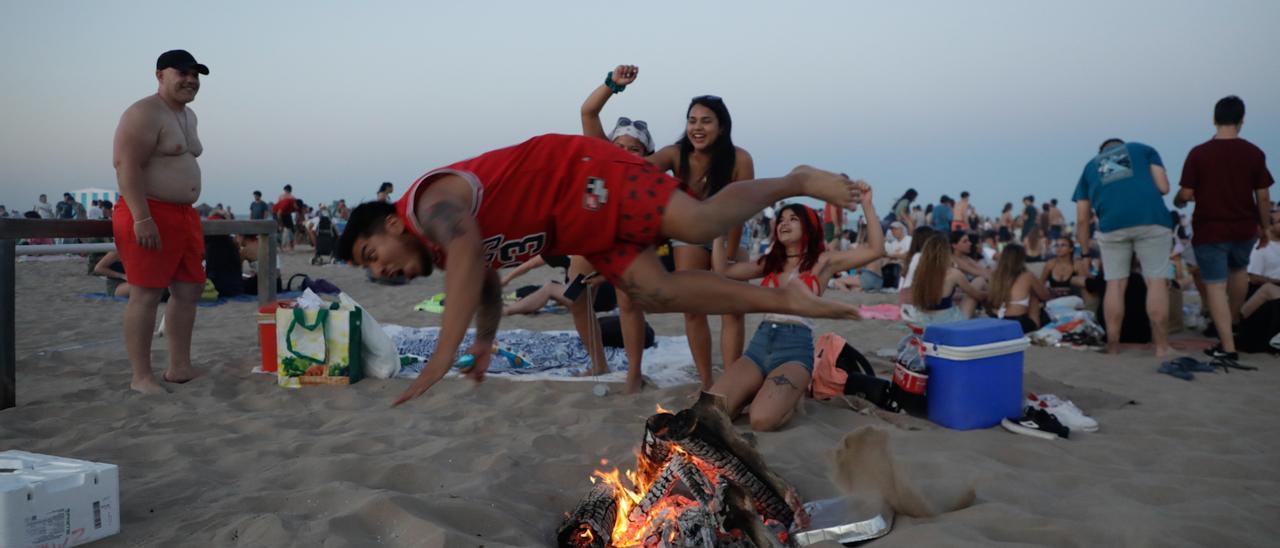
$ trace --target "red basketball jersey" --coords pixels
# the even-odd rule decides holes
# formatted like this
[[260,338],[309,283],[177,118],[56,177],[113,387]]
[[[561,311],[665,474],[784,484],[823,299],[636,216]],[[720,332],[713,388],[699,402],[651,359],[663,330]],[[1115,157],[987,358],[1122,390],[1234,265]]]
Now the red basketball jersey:
[[[442,249],[424,237],[415,209],[419,192],[442,174],[460,175],[472,186],[471,211],[482,231],[484,260],[492,269],[513,266],[539,254],[566,255],[591,255],[611,249],[617,237],[619,204],[624,181],[618,180],[630,167],[647,165],[646,160],[631,154],[607,141],[591,137],[550,134],[532,138],[524,143],[490,152],[428,172],[416,180],[397,203],[397,212],[413,234],[434,252],[438,267],[446,266]],[[610,188],[617,189],[618,195],[610,194]]]

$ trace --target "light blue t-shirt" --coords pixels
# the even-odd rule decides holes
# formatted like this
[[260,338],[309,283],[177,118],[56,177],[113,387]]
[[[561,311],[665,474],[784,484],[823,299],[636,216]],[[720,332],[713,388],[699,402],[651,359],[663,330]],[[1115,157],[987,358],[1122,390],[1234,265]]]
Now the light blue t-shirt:
[[1073,202],[1088,199],[1099,218],[1099,231],[1109,232],[1129,227],[1147,225],[1171,226],[1171,216],[1151,174],[1151,166],[1164,166],[1157,151],[1151,147],[1137,142],[1130,142],[1123,145],[1115,145],[1105,150],[1089,161],[1085,167],[1072,198]]
[[934,208],[932,212],[932,222],[931,226],[936,230],[944,233],[949,232],[953,218],[953,213],[950,207],[942,203],[938,203]]

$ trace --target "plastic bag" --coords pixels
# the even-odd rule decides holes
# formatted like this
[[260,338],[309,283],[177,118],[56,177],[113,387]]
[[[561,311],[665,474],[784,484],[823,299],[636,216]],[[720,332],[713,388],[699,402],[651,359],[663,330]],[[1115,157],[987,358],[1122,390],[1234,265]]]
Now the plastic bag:
[[401,366],[399,356],[395,345],[391,338],[381,327],[367,309],[363,309],[354,299],[344,293],[339,293],[338,298],[339,302],[345,306],[357,307],[363,310],[362,337],[364,370],[366,375],[375,378],[385,379],[393,377],[400,371]]

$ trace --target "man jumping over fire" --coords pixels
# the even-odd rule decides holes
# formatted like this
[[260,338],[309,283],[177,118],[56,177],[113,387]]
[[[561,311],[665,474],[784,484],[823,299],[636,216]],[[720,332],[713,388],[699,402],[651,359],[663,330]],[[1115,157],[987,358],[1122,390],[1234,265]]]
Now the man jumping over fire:
[[467,352],[476,359],[463,373],[477,381],[483,380],[502,313],[501,285],[496,270],[541,254],[582,255],[605,277],[648,313],[683,312],[714,314],[772,312],[812,317],[857,319],[855,306],[821,299],[800,285],[766,288],[733,281],[706,271],[666,272],[651,247],[668,237],[688,242],[710,242],[767,206],[788,197],[807,196],[848,208],[865,185],[841,175],[801,165],[783,177],[734,183],[704,202],[681,191],[679,181],[610,142],[583,136],[545,135],[428,172],[415,181],[397,203],[368,202],[353,210],[339,244],[338,257],[382,277],[429,275],[435,267],[449,270],[444,283],[448,301],[436,351],[412,385],[392,403],[397,406],[424,393],[448,372],[473,316],[477,325],[475,342]]

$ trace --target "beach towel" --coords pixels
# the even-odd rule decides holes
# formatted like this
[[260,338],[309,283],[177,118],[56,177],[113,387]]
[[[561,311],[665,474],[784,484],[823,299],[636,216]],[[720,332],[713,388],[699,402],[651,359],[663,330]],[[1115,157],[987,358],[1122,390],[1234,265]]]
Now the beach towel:
[[860,305],[859,312],[863,319],[880,320],[897,321],[901,319],[900,306],[893,304],[880,304],[876,305]]
[[[495,355],[487,374],[518,380],[578,380],[612,382],[624,382],[628,365],[625,352],[617,348],[605,348],[605,356],[610,373],[596,377],[576,377],[589,369],[590,359],[586,349],[577,333],[573,331],[504,330],[499,332],[495,344],[529,361],[527,365],[519,367]],[[698,382],[687,340],[684,336],[656,337],[654,346],[645,350],[643,356],[643,373],[658,388]],[[390,335],[401,355],[419,356],[427,360],[434,354],[439,334],[439,327],[415,328],[392,325],[383,325],[384,330]],[[403,366],[396,378],[416,378],[424,365],[420,362]],[[467,333],[460,348],[460,353],[470,346],[474,339],[474,329]]]

